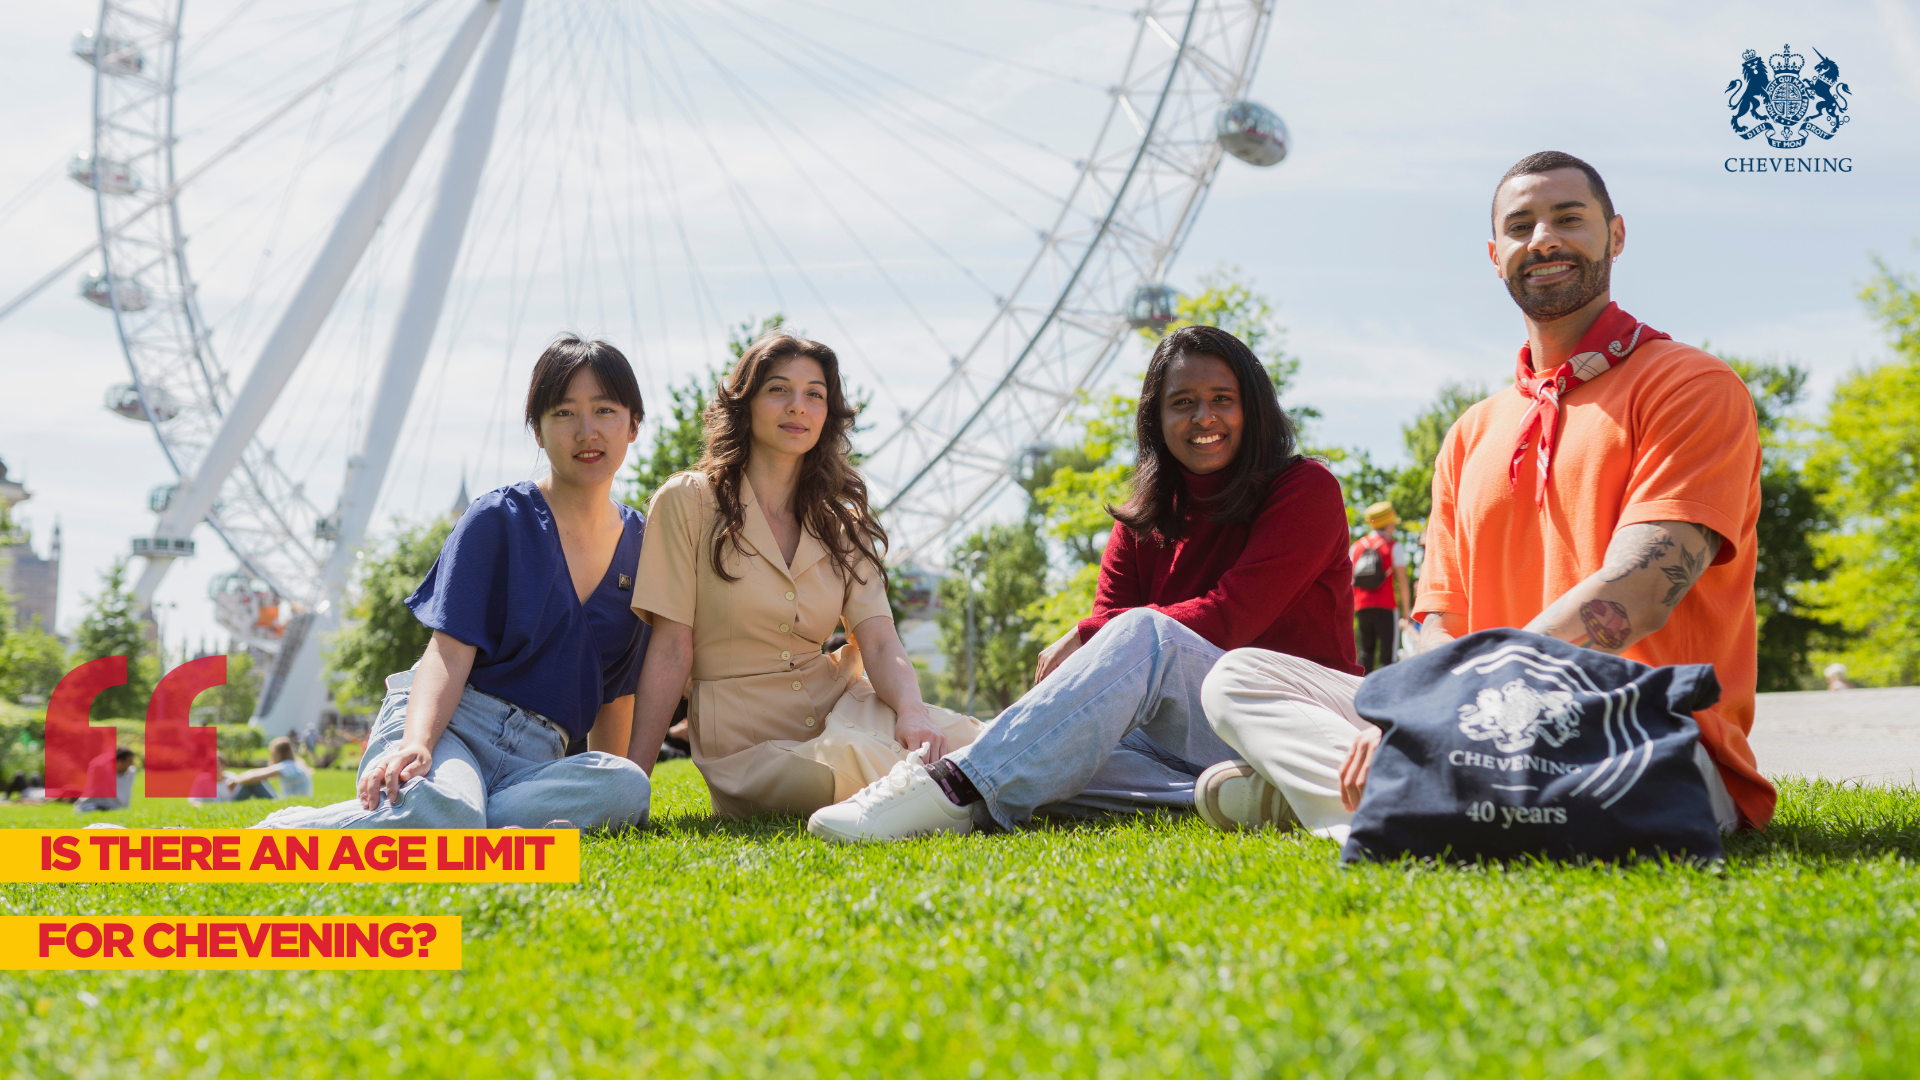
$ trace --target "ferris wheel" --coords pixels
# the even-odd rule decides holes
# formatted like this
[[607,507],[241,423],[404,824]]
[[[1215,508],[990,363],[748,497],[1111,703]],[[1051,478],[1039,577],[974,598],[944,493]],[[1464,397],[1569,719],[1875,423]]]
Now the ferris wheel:
[[[1245,98],[1270,24],[1270,0],[1144,0],[1127,12],[1080,0],[1030,0],[1034,39],[1084,44],[1038,53],[1004,45],[1009,34],[899,22],[898,11],[843,9],[808,0],[674,4],[611,0],[323,0],[262,6],[246,0],[103,0],[96,26],[72,47],[94,70],[93,146],[68,171],[96,194],[100,262],[80,283],[85,298],[110,312],[132,377],[108,392],[108,409],[151,426],[174,482],[153,491],[154,532],[134,539],[144,605],[204,522],[240,564],[211,590],[222,624],[274,659],[255,722],[276,733],[309,726],[323,709],[320,649],[378,507],[432,504],[412,466],[457,443],[464,469],[502,477],[529,349],[561,325],[601,327],[634,358],[651,402],[669,382],[702,369],[736,319],[775,311],[840,349],[848,378],[866,395],[866,472],[897,562],[939,559],[958,531],[996,504],[1023,459],[1069,418],[1077,396],[1107,373],[1133,328],[1166,324],[1176,295],[1164,281],[1225,153],[1263,167],[1286,156],[1287,132],[1273,113]],[[899,43],[957,65],[898,64]]]

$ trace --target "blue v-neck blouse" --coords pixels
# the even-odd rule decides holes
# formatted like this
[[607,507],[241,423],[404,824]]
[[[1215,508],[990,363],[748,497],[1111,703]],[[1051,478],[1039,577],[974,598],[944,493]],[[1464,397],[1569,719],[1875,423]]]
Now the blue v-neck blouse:
[[474,688],[552,720],[577,737],[587,734],[601,706],[635,692],[651,629],[630,610],[633,585],[629,570],[637,565],[646,521],[638,511],[622,505],[623,535],[605,574],[583,605],[577,597],[550,507],[533,481],[525,481],[481,495],[463,513],[422,584],[406,602],[420,622],[477,649],[468,683]]

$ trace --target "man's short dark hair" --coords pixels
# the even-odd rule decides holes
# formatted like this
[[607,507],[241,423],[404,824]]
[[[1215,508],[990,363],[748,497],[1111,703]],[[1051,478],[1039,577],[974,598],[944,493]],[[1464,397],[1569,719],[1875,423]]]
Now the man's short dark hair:
[[[1584,160],[1560,151],[1542,151],[1527,156],[1512,166],[1497,184],[1490,212],[1490,218],[1497,214],[1497,194],[1507,181],[1520,176],[1541,174],[1562,169],[1577,169],[1585,174],[1607,220],[1611,220],[1616,215],[1604,181],[1596,169]],[[1498,221],[1494,220],[1491,225],[1497,235]]]
[[130,749],[122,747],[116,749],[115,759],[116,763],[130,761],[134,760],[136,756],[135,752]]

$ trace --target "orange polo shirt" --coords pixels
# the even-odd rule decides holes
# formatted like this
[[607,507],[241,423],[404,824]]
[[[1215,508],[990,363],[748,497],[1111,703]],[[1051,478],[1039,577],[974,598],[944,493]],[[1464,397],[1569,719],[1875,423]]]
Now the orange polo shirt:
[[1666,625],[1622,653],[1649,666],[1712,663],[1723,694],[1717,706],[1694,714],[1704,743],[1748,825],[1763,827],[1773,816],[1776,791],[1759,772],[1747,738],[1754,716],[1757,669],[1756,613],[1753,589],[1762,464],[1756,417],[1748,389],[1727,364],[1698,349],[1666,339],[1642,343],[1625,362],[1566,393],[1544,508],[1533,500],[1536,444],[1521,463],[1519,491],[1510,486],[1509,467],[1517,431],[1531,401],[1510,387],[1469,408],[1447,435],[1437,458],[1416,616],[1442,611],[1466,617],[1468,631],[1525,625],[1565,592],[1601,568],[1611,536],[1622,525],[1663,520],[1688,521],[1710,528],[1724,540],[1714,561],[1675,608]]

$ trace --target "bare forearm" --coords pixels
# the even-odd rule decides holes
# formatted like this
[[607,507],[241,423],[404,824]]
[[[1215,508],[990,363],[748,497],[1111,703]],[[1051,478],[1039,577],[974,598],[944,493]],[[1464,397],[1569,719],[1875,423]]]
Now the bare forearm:
[[464,691],[476,649],[436,630],[415,672],[408,699],[407,714],[402,737],[404,743],[414,743],[430,748],[434,747],[447,727]]
[[627,695],[605,704],[597,712],[594,724],[587,734],[587,748],[592,751],[624,755],[629,745],[634,711],[634,695]]
[[1601,569],[1571,588],[1524,628],[1598,651],[1618,654],[1663,627],[1674,609],[1714,559],[1721,542],[1719,535],[1693,523],[1664,521],[1627,525],[1616,531]]
[[865,673],[877,696],[899,716],[923,716],[926,710],[920,692],[918,677],[890,618],[877,616],[863,621],[854,631],[853,636],[862,656]]
[[631,737],[624,753],[650,776],[657,761],[659,750],[686,685],[692,664],[691,627],[662,619],[655,626],[636,692],[632,699]]

